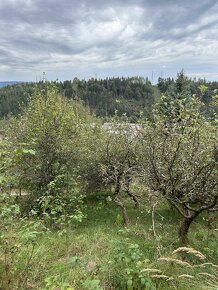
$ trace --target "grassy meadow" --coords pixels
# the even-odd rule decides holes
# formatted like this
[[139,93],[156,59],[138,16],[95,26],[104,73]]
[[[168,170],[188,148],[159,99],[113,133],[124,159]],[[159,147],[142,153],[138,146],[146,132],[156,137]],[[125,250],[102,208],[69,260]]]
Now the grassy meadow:
[[[186,290],[209,289],[218,289],[218,266],[214,265],[218,259],[217,233],[215,221],[211,230],[207,228],[207,215],[202,216],[192,225],[189,236],[189,246],[201,252],[204,256],[200,256],[194,252],[179,254],[171,254],[179,245],[177,234],[180,216],[166,204],[157,206],[153,212],[149,204],[136,209],[127,202],[130,224],[128,228],[123,226],[119,209],[112,203],[106,201],[105,196],[99,194],[96,202],[96,195],[90,196],[86,203],[86,215],[82,222],[72,225],[68,228],[64,226],[63,229],[43,229],[36,237],[32,231],[34,239],[25,244],[22,234],[20,239],[14,236],[15,230],[19,229],[19,225],[7,233],[9,246],[14,245],[14,250],[7,254],[2,252],[6,247],[1,248],[1,258],[8,259],[8,269],[4,268],[2,262],[1,273],[2,281],[8,281],[7,285],[2,282],[2,289],[51,289],[76,290],[85,289],[90,290],[111,289],[122,290],[142,289],[147,290],[157,289],[161,290],[174,289]],[[29,231],[25,227],[25,234]]]

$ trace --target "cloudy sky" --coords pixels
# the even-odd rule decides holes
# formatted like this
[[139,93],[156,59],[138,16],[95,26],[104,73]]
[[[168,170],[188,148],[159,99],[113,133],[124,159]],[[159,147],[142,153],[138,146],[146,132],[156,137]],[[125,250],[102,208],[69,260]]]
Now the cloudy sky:
[[80,78],[98,77],[115,76],[130,76],[137,75],[152,78],[152,71],[154,81],[160,74],[164,77],[173,76],[183,68],[189,76],[204,77],[210,80],[218,79],[218,0],[99,0],[0,0],[0,81],[11,80],[24,80],[33,81],[40,78],[45,71],[47,79],[72,79],[76,76]]

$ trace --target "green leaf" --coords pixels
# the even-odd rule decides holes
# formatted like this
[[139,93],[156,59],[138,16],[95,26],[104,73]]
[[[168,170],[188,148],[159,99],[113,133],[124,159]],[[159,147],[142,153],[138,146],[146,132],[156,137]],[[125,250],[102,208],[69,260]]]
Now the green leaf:
[[37,153],[33,150],[31,149],[23,149],[23,153],[25,154],[29,154],[34,155]]
[[73,267],[78,263],[79,259],[77,256],[73,256],[68,259],[68,264],[72,267]]

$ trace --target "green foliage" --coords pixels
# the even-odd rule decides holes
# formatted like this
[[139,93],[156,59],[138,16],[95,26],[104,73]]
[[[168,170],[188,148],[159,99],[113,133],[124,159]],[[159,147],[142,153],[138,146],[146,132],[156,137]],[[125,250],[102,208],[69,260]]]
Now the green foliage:
[[[121,78],[92,79],[88,80],[80,80],[76,77],[73,81],[55,82],[51,83],[57,88],[62,95],[69,99],[82,100],[86,106],[90,108],[97,116],[107,118],[114,115],[116,110],[121,117],[125,112],[130,117],[132,121],[136,121],[140,116],[140,112],[143,112],[146,116],[150,115],[152,105],[158,101],[161,94],[175,96],[181,94],[195,95],[201,99],[205,105],[204,111],[209,117],[211,114],[211,107],[210,103],[215,89],[217,89],[217,82],[211,82],[201,79],[198,80],[189,78],[182,71],[178,74],[176,79],[172,78],[159,78],[157,85],[152,85],[150,81],[141,77]],[[4,117],[11,113],[16,116],[22,111],[22,107],[27,106],[30,96],[35,94],[35,86],[42,87],[42,82],[36,83],[23,83],[5,87],[0,89],[0,117]]]
[[[85,156],[82,144],[84,139],[88,140],[86,134],[90,129],[90,124],[93,120],[87,109],[78,101],[68,101],[60,96],[55,86],[45,82],[40,88],[36,87],[34,93],[29,102],[29,106],[20,117],[11,120],[7,129],[7,135],[10,142],[10,152],[15,151],[17,161],[16,165],[11,173],[14,177],[15,170],[17,185],[32,193],[34,197],[32,203],[39,201],[38,211],[53,215],[52,220],[55,212],[59,217],[61,210],[65,216],[66,205],[75,203],[75,198],[81,205],[81,199],[79,191],[79,175],[78,173],[81,169],[80,159]],[[81,219],[82,215],[77,207],[76,212],[77,219]],[[74,216],[73,211],[70,215]],[[54,206],[53,210],[50,206]]]
[[[211,102],[213,97],[216,93],[217,87],[217,82],[209,82],[205,80],[199,79],[198,80],[189,78],[184,74],[184,71],[179,72],[176,79],[170,78],[164,79],[159,77],[158,83],[158,87],[161,93],[171,99],[188,98],[195,96],[201,101],[203,105],[201,108],[201,112],[208,118],[213,119],[214,117],[214,108]],[[216,112],[217,114],[217,109]]]
[[195,218],[203,211],[212,208],[216,208],[217,202],[217,153],[216,132],[215,128],[206,121],[200,112],[201,104],[195,97],[181,98],[173,100],[167,97],[163,97],[155,112],[154,117],[154,123],[148,124],[142,132],[142,149],[144,153],[144,161],[145,181],[150,188],[155,192],[159,192],[167,201],[181,213],[184,218],[184,222],[180,230],[181,242],[186,243],[186,236],[190,225]]
[[118,178],[120,178],[120,183],[124,185],[128,178],[132,178],[137,170],[137,141],[134,137],[134,128],[132,128],[128,122],[114,122],[109,124],[108,132],[106,132],[105,144],[103,148],[104,152],[103,162],[101,167],[102,175],[106,183],[110,183],[115,184]]
[[118,213],[116,219],[116,223],[118,226],[122,226],[123,224],[123,219],[121,215],[119,214]]
[[74,194],[74,191],[69,194],[56,194],[55,196],[51,195],[42,196],[37,199],[38,208],[35,207],[34,213],[40,213],[42,216],[45,223],[48,227],[53,227],[60,230],[60,234],[64,234],[76,223],[81,222],[84,217],[83,209],[83,196],[78,194]]
[[[44,229],[40,221],[32,221],[22,218],[21,219],[19,206],[16,204],[15,199],[7,194],[0,194],[0,202],[1,206],[0,211],[0,244],[1,248],[0,255],[0,284],[2,289],[23,289],[27,287],[29,271],[33,262],[35,249],[39,237],[42,233]],[[21,260],[21,254],[22,256],[22,263]]]
[[116,281],[116,287],[123,289],[129,289],[127,290],[138,289],[143,289],[145,288],[150,290],[155,289],[153,284],[151,280],[142,273],[144,263],[143,261],[145,258],[143,253],[140,249],[138,244],[129,244],[127,240],[125,248],[121,246],[115,249],[115,256],[114,260],[109,264],[118,271],[119,278],[114,278]]
[[83,284],[84,290],[103,290],[103,289],[100,285],[100,280],[93,280],[87,279]]
[[5,117],[10,114],[16,115],[20,113],[22,107],[26,106],[28,102],[28,98],[33,92],[34,88],[34,84],[30,83],[19,83],[21,84],[17,84],[10,86],[5,86],[7,87],[0,88],[0,118]]
[[120,116],[125,113],[133,120],[139,117],[140,111],[144,109],[148,111],[159,96],[158,90],[153,86],[149,80],[140,77],[122,78],[109,78],[97,80],[98,79],[82,80],[74,79],[73,82],[69,81],[62,82],[60,88],[67,98],[79,98],[84,101],[85,105],[90,107],[92,111],[98,116],[104,117],[113,116],[116,110]]
[[[126,289],[128,279],[132,277],[138,288],[144,290],[144,286],[140,286],[142,276],[151,289],[165,290],[176,289],[183,290],[207,289],[207,278],[196,273],[205,272],[215,275],[209,265],[204,268],[186,268],[177,265],[156,260],[156,247],[152,231],[150,231],[151,221],[147,206],[141,215],[129,205],[129,212],[132,222],[128,229],[115,225],[117,211],[113,204],[109,207],[105,204],[93,202],[87,205],[86,211],[87,217],[76,227],[69,228],[67,240],[55,230],[46,230],[40,222],[34,226],[32,221],[14,219],[10,224],[11,234],[17,236],[18,231],[13,229],[13,225],[19,226],[19,240],[15,239],[21,245],[13,260],[12,266],[15,271],[12,278],[13,283],[10,289],[19,289],[23,290],[28,288],[49,290],[56,289],[84,289],[84,285],[96,287],[103,289]],[[163,257],[172,257],[171,253],[177,244],[174,238],[178,221],[178,215],[172,214],[166,206],[160,205],[157,214],[157,230],[163,246]],[[193,245],[205,254],[206,248],[210,248],[208,254],[209,260],[199,262],[199,260],[193,261],[190,253],[187,261],[195,265],[210,261],[216,263],[217,255],[214,251],[216,243],[216,231],[209,230],[209,236],[205,235],[205,221],[198,218],[198,226],[192,229],[190,237]],[[173,276],[177,282],[164,281],[157,278],[151,277],[152,273],[146,271],[141,273],[144,269],[154,269],[161,270],[164,275]],[[177,278],[181,274],[190,274],[197,278],[191,282],[189,278]],[[32,257],[29,264],[28,270],[26,270],[27,260],[31,252],[33,239],[34,248]],[[25,231],[30,232],[38,231],[34,238],[35,233],[31,234],[28,244],[25,235]],[[1,262],[4,247],[3,243],[0,248]],[[22,276],[21,284],[17,283]],[[215,286],[215,280],[210,283]],[[8,243],[13,247],[13,242]],[[1,279],[5,277],[0,275]]]
[[45,284],[46,282],[45,286],[46,288],[41,289],[44,290],[50,290],[57,289],[57,287],[61,290],[74,290],[74,288],[70,287],[71,286],[67,283],[62,283],[60,282],[59,277],[55,276],[50,276],[45,279]]
[[[95,115],[104,117],[113,116],[116,109],[119,113],[119,115],[126,113],[133,120],[138,117],[141,110],[145,108],[146,111],[149,111],[151,107],[160,94],[156,87],[152,85],[149,80],[138,77],[134,77],[130,78],[108,78],[103,80],[91,79],[87,81],[85,80],[80,80],[76,78],[72,81],[65,81],[62,83],[53,82],[52,85],[55,86],[62,95],[69,99],[82,100],[86,106],[90,108]],[[21,104],[27,105],[28,101],[28,97],[35,94],[34,90],[35,86],[42,87],[42,82],[35,84],[30,83],[28,84],[18,84],[10,87],[10,86],[0,89],[0,117],[6,116],[10,113],[17,115],[21,110]]]
[[71,156],[76,150],[75,139],[78,139],[80,133],[79,128],[91,120],[91,116],[89,114],[80,102],[69,102],[59,96],[56,88],[46,83],[42,87],[41,89],[36,88],[34,94],[30,100],[29,106],[20,118],[14,122],[19,126],[18,133],[14,132],[18,142],[34,142],[37,155],[36,153],[36,161],[41,162],[40,170],[42,171],[39,179],[43,185],[51,181],[51,175],[55,176],[56,172],[60,172],[63,167],[63,163],[66,166],[67,161],[72,162]]

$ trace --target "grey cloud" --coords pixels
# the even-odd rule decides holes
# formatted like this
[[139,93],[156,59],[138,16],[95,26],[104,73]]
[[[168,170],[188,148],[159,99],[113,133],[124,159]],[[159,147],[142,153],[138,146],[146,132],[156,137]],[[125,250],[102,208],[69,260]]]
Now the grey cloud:
[[[173,61],[176,67],[183,66],[185,62],[211,63],[212,58],[215,64],[218,57],[218,41],[216,36],[218,32],[218,4],[216,0],[206,0],[196,1],[185,0],[181,1],[169,0],[113,0],[109,1],[95,0],[83,0],[79,1],[65,0],[60,1],[54,0],[8,0],[4,2],[0,0],[0,23],[1,27],[0,36],[1,41],[0,48],[0,58],[1,64],[7,66],[7,70],[18,71],[18,79],[23,67],[26,71],[39,71],[43,68],[55,72],[66,71],[66,65],[73,70],[76,66],[78,71],[84,72],[86,68],[110,71],[114,69],[130,67],[129,74],[144,66],[156,67],[158,63],[172,65]],[[0,74],[4,77],[4,66]],[[25,78],[25,73],[21,77]]]

